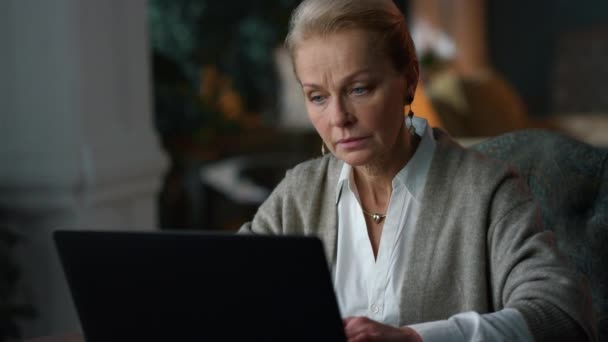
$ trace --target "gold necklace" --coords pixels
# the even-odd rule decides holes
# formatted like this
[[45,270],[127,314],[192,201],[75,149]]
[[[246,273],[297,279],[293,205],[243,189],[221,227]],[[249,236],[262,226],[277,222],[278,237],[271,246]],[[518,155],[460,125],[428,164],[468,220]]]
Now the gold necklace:
[[381,222],[386,216],[386,214],[376,213],[370,213],[362,209],[363,213],[368,216],[372,218],[373,221],[377,224]]

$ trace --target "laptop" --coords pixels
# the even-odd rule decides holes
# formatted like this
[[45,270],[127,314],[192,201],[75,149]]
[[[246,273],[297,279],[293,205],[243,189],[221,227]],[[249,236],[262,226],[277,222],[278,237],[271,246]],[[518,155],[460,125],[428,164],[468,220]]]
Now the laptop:
[[343,326],[321,241],[313,237],[292,237],[250,236],[204,233],[55,231],[54,238],[63,267],[87,342],[132,341],[346,341]]

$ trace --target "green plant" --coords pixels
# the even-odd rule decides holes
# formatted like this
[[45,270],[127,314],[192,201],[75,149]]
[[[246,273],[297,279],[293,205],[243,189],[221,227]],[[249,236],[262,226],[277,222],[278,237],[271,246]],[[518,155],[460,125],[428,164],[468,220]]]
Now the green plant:
[[300,0],[255,0],[249,1],[231,0],[221,1],[199,0],[150,0],[148,12],[153,60],[155,115],[156,126],[161,136],[187,136],[200,145],[207,146],[214,144],[216,136],[238,133],[249,128],[256,127],[263,122],[271,122],[276,115],[276,95],[278,84],[274,61],[274,49],[281,44],[286,32],[289,15]]

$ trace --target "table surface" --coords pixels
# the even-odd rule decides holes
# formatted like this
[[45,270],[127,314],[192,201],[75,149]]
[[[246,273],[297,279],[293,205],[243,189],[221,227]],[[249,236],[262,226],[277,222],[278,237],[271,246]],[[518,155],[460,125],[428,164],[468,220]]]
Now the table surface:
[[23,342],[85,342],[83,335],[80,333],[71,333],[71,334],[43,337],[26,340]]

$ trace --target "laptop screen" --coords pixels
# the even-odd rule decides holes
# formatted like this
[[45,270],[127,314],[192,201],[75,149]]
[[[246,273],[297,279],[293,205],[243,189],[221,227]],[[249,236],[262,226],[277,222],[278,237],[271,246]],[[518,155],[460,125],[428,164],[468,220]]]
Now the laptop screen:
[[314,237],[279,237],[197,233],[57,231],[54,236],[65,272],[87,341],[221,341],[249,340],[260,341],[345,341],[342,323],[321,242]]

